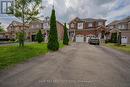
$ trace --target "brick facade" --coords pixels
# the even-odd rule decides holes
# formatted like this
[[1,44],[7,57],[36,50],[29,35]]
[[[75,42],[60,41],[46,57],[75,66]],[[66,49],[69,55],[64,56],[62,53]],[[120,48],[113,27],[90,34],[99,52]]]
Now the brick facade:
[[[101,33],[102,30],[105,30],[105,32],[107,28],[105,26],[106,20],[102,19],[95,19],[91,18],[81,19],[77,17],[76,18],[72,20],[69,24],[69,32],[70,38],[74,37],[74,38],[78,35],[83,35],[84,37],[92,35],[92,36],[99,37],[100,38],[98,34]],[[101,31],[100,31],[99,27],[102,28]],[[101,23],[100,25],[98,24]]]
[[121,20],[118,20],[114,21],[107,25],[107,26],[109,29],[111,31],[115,29],[119,30],[120,31],[121,31],[122,36],[127,38],[128,40],[128,44],[130,44],[130,16],[127,17]]

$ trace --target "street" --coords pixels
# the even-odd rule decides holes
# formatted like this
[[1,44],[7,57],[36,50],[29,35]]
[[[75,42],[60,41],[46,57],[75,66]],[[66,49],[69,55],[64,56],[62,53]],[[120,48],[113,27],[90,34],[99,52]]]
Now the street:
[[41,56],[37,58],[35,58],[24,63],[19,64],[6,70],[0,71],[0,87],[130,87],[130,55],[123,53],[113,49],[102,46],[99,46],[89,45],[85,43],[73,43],[73,44],[62,49],[61,49],[57,52],[51,52],[44,56]]

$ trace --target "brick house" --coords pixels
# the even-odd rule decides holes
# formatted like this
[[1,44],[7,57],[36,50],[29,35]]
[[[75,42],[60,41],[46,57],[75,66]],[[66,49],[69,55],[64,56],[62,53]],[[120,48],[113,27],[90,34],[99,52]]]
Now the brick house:
[[[46,40],[48,37],[49,32],[50,28],[50,21],[49,17],[46,17],[45,20],[41,21],[43,20],[32,21],[29,25],[29,30],[27,31],[28,35],[28,37],[31,41],[35,41],[35,39],[34,39],[36,35],[36,34],[39,30],[40,28],[42,31],[42,32],[45,37]],[[59,40],[62,40],[63,39],[64,29],[64,25],[58,21],[56,21],[57,27],[57,31]]]
[[[8,38],[12,39],[16,39],[16,34],[21,31],[23,30],[23,23],[16,21],[12,21],[10,25],[9,23],[9,26],[7,28],[7,32],[5,33],[8,33]],[[24,28],[25,30],[23,31],[27,31],[29,29],[29,25],[27,23]]]
[[98,37],[100,39],[104,39],[106,38],[105,34],[107,31],[107,27],[106,29],[105,24],[106,20],[102,19],[95,19],[91,18],[81,19],[77,17],[76,18],[72,20],[69,24],[69,34],[70,38],[72,41],[81,42],[88,42],[89,38],[92,37]]
[[[37,20],[33,21],[28,24],[25,25],[25,30],[24,30],[26,34],[26,40],[31,41],[36,41],[36,35],[40,28],[43,34],[44,37],[45,35],[46,42],[48,38],[48,34],[50,29],[50,20],[48,18],[42,21],[43,20]],[[9,33],[8,36],[8,38],[12,39],[16,39],[16,34],[22,30],[23,28],[23,24],[22,23],[17,21],[13,21],[7,28],[7,32],[5,33]],[[64,29],[64,25],[58,21],[57,22],[57,28],[58,36],[59,40],[62,40],[63,39]]]
[[118,20],[114,21],[107,25],[107,26],[110,30],[111,33],[115,33],[112,31],[117,30],[118,33],[120,30],[122,38],[123,39],[125,40],[127,44],[130,44],[130,16],[127,17],[121,20]]

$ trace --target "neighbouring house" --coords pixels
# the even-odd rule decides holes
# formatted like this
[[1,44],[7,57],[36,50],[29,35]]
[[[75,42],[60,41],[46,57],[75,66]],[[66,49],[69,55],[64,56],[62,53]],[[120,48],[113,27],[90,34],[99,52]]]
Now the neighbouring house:
[[[41,29],[43,34],[45,38],[45,42],[47,42],[48,37],[50,28],[50,18],[49,17],[45,17],[45,20],[38,20],[30,22],[29,26],[29,30],[27,31],[28,35],[28,37],[31,41],[35,41],[36,35],[39,30],[40,29]],[[64,29],[64,25],[58,21],[55,22],[57,22],[56,25],[57,23],[57,28],[58,36],[59,40],[63,40]]]
[[[49,17],[46,17],[45,20],[38,20],[32,21],[28,24],[26,24],[24,29],[26,30],[24,30],[26,34],[26,40],[32,41],[36,41],[36,35],[40,28],[42,32],[44,37],[45,37],[45,42],[49,41],[48,40],[48,36],[50,28],[50,21]],[[11,39],[16,39],[16,34],[22,30],[23,28],[23,24],[20,22],[16,21],[12,21],[12,22],[7,28],[7,32],[9,33],[8,37]],[[57,28],[58,36],[59,40],[63,40],[64,29],[64,25],[58,21],[57,21],[56,25],[57,23]]]
[[69,24],[69,34],[70,40],[77,42],[88,42],[89,38],[92,37],[96,37],[100,39],[106,39],[106,35],[105,35],[107,31],[107,27],[105,27],[106,25],[105,26],[106,20],[104,19],[97,19],[89,18],[81,19],[77,17],[76,18],[72,20]]
[[[11,25],[10,23],[9,26],[7,28],[7,33],[9,34],[8,38],[12,39],[16,39],[17,35],[17,33],[22,31],[23,29],[23,23],[16,21],[12,21]],[[27,24],[25,24],[24,28],[25,30],[24,30],[26,34],[27,35],[26,31],[29,29],[29,25]]]
[[27,36],[28,40],[32,41],[36,41],[36,35],[40,28],[43,34],[44,34],[43,26],[42,25],[43,21],[39,20],[36,20],[29,23],[29,29],[25,32],[27,32]]
[[[122,39],[122,43],[125,43],[130,44],[130,16],[127,17],[121,20],[118,20],[114,21],[107,25],[107,26],[110,30],[110,34],[115,33],[121,32]],[[111,36],[110,35],[110,37],[111,37]]]
[[[10,35],[5,31],[3,30],[4,31],[0,31],[0,41],[3,41],[8,39],[9,40],[8,36]],[[0,22],[0,26],[1,28],[1,24]]]

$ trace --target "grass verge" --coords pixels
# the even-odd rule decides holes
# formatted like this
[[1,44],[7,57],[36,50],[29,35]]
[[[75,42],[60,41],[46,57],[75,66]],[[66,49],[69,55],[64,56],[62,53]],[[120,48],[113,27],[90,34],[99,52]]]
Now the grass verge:
[[[24,46],[26,47],[11,46],[0,46],[0,70],[3,69],[7,68],[8,67],[22,62],[37,56],[43,55],[47,53],[48,52],[47,45],[48,44],[43,43],[41,44],[29,44]],[[64,46],[64,45],[60,43],[60,48],[63,48]]]
[[109,43],[105,44],[106,46],[120,51],[130,54],[130,45],[123,46],[121,45],[117,45],[112,43]]

